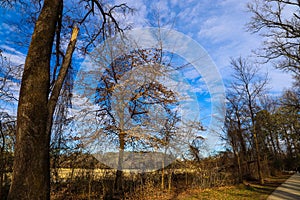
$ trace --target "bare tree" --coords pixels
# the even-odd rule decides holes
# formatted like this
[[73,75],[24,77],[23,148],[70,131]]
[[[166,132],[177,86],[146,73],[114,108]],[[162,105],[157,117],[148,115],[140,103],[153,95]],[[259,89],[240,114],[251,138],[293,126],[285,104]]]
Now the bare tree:
[[[299,51],[300,31],[299,27],[300,21],[300,0],[270,0],[266,1],[262,0],[257,0],[252,3],[248,4],[249,11],[253,14],[252,19],[247,25],[250,31],[261,34],[265,39],[263,46],[257,53],[258,56],[263,58],[266,62],[273,61],[275,67],[292,73],[295,79],[294,86],[299,88],[300,66],[300,55]],[[292,126],[297,126],[292,116],[288,114],[289,117],[284,118],[281,114],[293,107],[292,112],[295,110],[299,110],[299,89],[293,91],[289,90],[284,93],[282,100],[282,104],[271,118],[277,119],[279,129],[279,133],[284,139],[289,155],[293,155],[293,140],[288,136],[295,130]],[[285,121],[289,118],[290,121]]]
[[1,198],[5,198],[7,193],[3,192],[3,188],[7,186],[9,181],[8,180],[8,173],[11,172],[12,166],[12,160],[14,148],[15,141],[16,121],[15,117],[11,116],[6,112],[1,111],[0,114],[0,196]]
[[[228,91],[227,96],[227,106],[225,122],[225,128],[224,130],[226,134],[225,140],[229,143],[231,147],[235,157],[237,163],[239,176],[239,181],[242,182],[244,174],[248,175],[249,171],[248,161],[247,154],[248,148],[247,144],[249,140],[247,136],[246,128],[247,124],[245,119],[243,111],[244,103],[241,99],[242,97],[238,95],[233,91]],[[244,170],[243,164],[246,163],[246,170]]]
[[255,33],[259,32],[265,39],[263,46],[259,52],[258,51],[258,56],[262,57],[266,59],[266,61],[275,60],[276,67],[284,70],[293,72],[295,76],[300,76],[300,57],[299,50],[300,30],[299,26],[300,22],[300,15],[299,10],[300,6],[300,2],[295,0],[256,0],[252,3],[248,4],[248,10],[253,14],[252,19],[247,25],[250,31]]
[[289,90],[285,92],[284,92],[280,100],[281,101],[281,105],[277,112],[278,113],[280,117],[278,121],[280,122],[281,126],[281,136],[285,141],[287,149],[287,154],[291,163],[290,164],[292,167],[293,165],[292,163],[299,164],[298,160],[300,156],[299,131],[300,124],[299,123],[299,108],[297,108],[297,105],[299,105],[299,97],[295,91]]
[[[6,53],[0,49],[0,100],[3,101],[3,105],[5,103],[15,103],[18,101],[18,97],[17,91],[19,86],[20,76],[21,78],[22,65],[17,65],[11,62],[9,57],[7,57],[2,53]],[[0,107],[1,109],[5,109],[3,108]]]
[[264,184],[264,181],[262,173],[262,169],[259,144],[257,132],[255,125],[255,117],[257,113],[260,109],[259,104],[259,99],[265,92],[268,81],[267,74],[261,74],[256,66],[250,64],[247,60],[240,57],[236,60],[232,59],[231,64],[234,71],[233,78],[233,82],[231,86],[232,91],[238,96],[238,101],[243,102],[242,114],[247,122],[249,126],[249,130],[251,134],[253,141],[255,150],[259,179],[261,184]]
[[[65,53],[56,50],[56,55],[63,55],[57,56],[57,60],[63,58],[59,66],[51,67],[52,51],[53,45],[60,45],[60,35],[61,33],[64,4],[64,0],[57,0],[53,1],[45,0],[41,6],[36,18],[34,31],[32,35],[30,44],[24,67],[18,107],[15,155],[13,171],[13,178],[9,194],[8,199],[50,199],[50,173],[49,154],[51,131],[53,116],[58,98],[71,62],[76,43],[79,30],[77,24],[83,25],[85,21],[93,14],[97,11],[98,23],[101,24],[100,29],[93,29],[97,34],[91,37],[91,41],[95,41],[103,32],[108,18],[112,19],[115,25],[116,29],[121,30],[112,14],[113,9],[126,7],[126,5],[115,6],[106,11],[101,3],[96,0],[86,1],[86,13],[80,21],[72,20],[72,32]],[[52,83],[50,84],[51,77],[56,77],[52,79]],[[55,49],[59,50],[59,46]],[[52,76],[50,72],[53,72]]]
[[15,140],[16,122],[16,118],[13,112],[10,108],[14,106],[18,102],[17,92],[19,85],[19,81],[21,74],[21,65],[17,66],[12,63],[8,57],[5,57],[1,49],[0,50],[0,111],[0,171],[0,198],[5,198],[5,194],[2,190],[4,185],[6,187],[7,178],[7,174],[11,169],[11,160],[13,153]]
[[[174,93],[159,82],[162,72],[164,66],[161,66],[162,54],[162,50],[158,49],[148,50],[140,49],[122,56],[111,63],[102,76],[97,91],[96,103],[100,106],[97,115],[104,126],[104,133],[118,144],[119,152],[118,164],[115,182],[115,189],[117,193],[122,193],[122,183],[123,155],[125,150],[129,148],[133,148],[137,150],[156,148],[167,146],[169,141],[175,133],[175,128],[178,121],[178,115],[172,111],[171,106],[176,106],[177,99]],[[156,109],[155,106],[160,106],[162,109],[160,114]],[[163,112],[167,113],[164,116]]]

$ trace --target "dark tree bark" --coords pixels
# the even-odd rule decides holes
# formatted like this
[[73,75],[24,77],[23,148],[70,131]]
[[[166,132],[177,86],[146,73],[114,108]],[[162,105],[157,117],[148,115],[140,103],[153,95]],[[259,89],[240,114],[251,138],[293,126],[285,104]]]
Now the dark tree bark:
[[[60,33],[62,18],[63,0],[45,0],[42,9],[36,22],[34,30],[25,63],[21,86],[18,108],[17,123],[16,140],[12,182],[8,197],[9,200],[29,199],[50,199],[50,169],[49,156],[51,132],[54,111],[71,62],[79,30],[76,25],[73,29],[72,35],[64,56],[63,62],[61,65],[57,79],[53,78],[53,88],[50,92],[50,63],[55,34],[57,35],[57,44],[60,38]],[[102,18],[100,21],[101,26],[95,36],[91,40],[88,46],[97,39],[98,36],[105,31],[105,26],[108,18],[112,20],[115,26],[117,31],[121,31],[116,21],[112,15],[112,10],[120,8],[120,9],[131,10],[124,4],[114,6],[106,13],[101,4],[98,0],[90,0],[92,6],[83,19],[79,24],[83,23],[88,16],[94,12],[95,7],[100,11]],[[56,50],[59,51],[59,44],[56,45]],[[58,55],[62,52],[55,52]]]
[[122,131],[119,135],[119,140],[120,144],[119,149],[118,166],[116,173],[115,181],[114,186],[115,194],[117,194],[119,196],[123,196],[123,165],[123,161],[125,146],[125,133]]
[[8,197],[9,200],[15,200],[26,199],[30,200],[37,199],[50,199],[50,181],[49,158],[49,139],[46,132],[48,117],[48,102],[50,74],[50,63],[53,41],[57,22],[59,15],[59,8],[62,4],[62,0],[45,0],[44,4],[36,24],[25,63],[20,93],[20,97],[18,106],[17,125],[16,137],[15,156],[13,168],[13,178]]

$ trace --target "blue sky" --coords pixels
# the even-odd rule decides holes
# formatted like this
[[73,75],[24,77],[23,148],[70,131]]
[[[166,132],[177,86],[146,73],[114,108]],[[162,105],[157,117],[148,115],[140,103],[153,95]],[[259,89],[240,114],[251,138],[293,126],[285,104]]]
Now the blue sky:
[[[246,31],[245,24],[250,21],[251,13],[247,12],[246,4],[251,0],[216,0],[212,1],[204,0],[163,0],[159,1],[141,0],[115,0],[115,3],[122,3],[126,2],[129,6],[135,8],[136,12],[132,15],[128,15],[123,19],[121,23],[131,25],[135,28],[155,26],[159,23],[161,27],[171,28],[189,36],[201,45],[208,53],[216,65],[225,83],[230,82],[231,71],[229,67],[230,57],[235,58],[239,56],[247,57],[254,60],[255,58],[251,52],[261,46],[262,42],[262,38],[258,35],[254,35]],[[16,38],[22,39],[22,35],[17,30],[9,21],[18,21],[18,13],[13,10],[8,10],[0,9],[1,16],[0,21],[0,49],[5,50],[5,54],[13,63],[20,64],[25,60],[27,48],[21,48],[12,41]],[[290,75],[274,69],[270,64],[263,66],[262,71],[268,71],[270,78],[270,86],[272,93],[279,94],[282,90],[291,86],[292,80]],[[200,106],[205,114],[209,115],[209,111],[210,103],[207,96],[199,102]],[[5,106],[4,110],[12,110],[16,113],[15,104]],[[28,37],[23,40],[28,43]]]
[[[159,14],[162,26],[170,27],[191,37],[204,47],[216,64],[220,71],[225,81],[230,79],[229,61],[231,57],[235,58],[239,56],[248,57],[253,60],[257,58],[251,52],[262,45],[262,39],[259,35],[255,35],[247,32],[245,24],[250,21],[251,13],[247,12],[246,4],[252,0],[216,0],[212,1],[202,0],[170,0],[152,1],[145,0],[141,1],[128,0],[127,4],[138,9],[136,15],[128,17],[127,22],[135,23],[134,27],[148,26],[157,24],[157,17]],[[277,93],[290,86],[292,81],[291,76],[281,71],[275,69],[269,65],[265,65],[262,70],[268,71],[271,79],[270,84],[272,91]],[[115,2],[122,2],[122,0],[118,0]]]
[[[250,21],[251,13],[247,12],[246,4],[251,0],[240,1],[238,0],[216,0],[212,1],[202,0],[163,0],[159,1],[139,0],[115,0],[115,3],[122,3],[126,2],[131,7],[136,8],[136,12],[132,15],[128,15],[124,22],[127,24],[132,24],[134,28],[157,25],[157,18],[159,18],[161,26],[171,28],[188,35],[202,45],[211,57],[219,69],[225,81],[230,79],[229,61],[230,57],[247,56],[254,56],[250,52],[261,45],[262,39],[260,36],[252,34],[246,31],[245,24]],[[2,16],[0,20],[0,48],[6,50],[6,55],[10,60],[19,64],[24,61],[26,54],[26,48],[21,48],[13,43],[12,38],[22,38],[21,34],[15,31],[17,30],[9,21],[18,21],[18,14],[13,10],[7,10],[1,9],[0,12]],[[280,92],[285,88],[290,87],[292,81],[290,76],[269,66],[264,66],[264,70],[268,70],[271,80],[270,85],[273,92]],[[24,40],[28,42],[28,37]]]

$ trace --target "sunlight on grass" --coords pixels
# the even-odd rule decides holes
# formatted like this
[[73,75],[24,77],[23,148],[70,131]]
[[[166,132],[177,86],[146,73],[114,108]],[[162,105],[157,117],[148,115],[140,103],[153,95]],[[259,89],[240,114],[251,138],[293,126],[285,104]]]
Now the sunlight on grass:
[[178,195],[176,199],[181,200],[212,200],[210,199],[219,200],[254,200],[252,199],[261,200],[265,200],[272,192],[278,186],[290,176],[282,176],[284,177],[270,178],[266,180],[266,184],[262,186],[254,182],[246,182],[242,184],[235,186],[222,187],[213,189],[208,189],[200,190],[198,189],[188,190]]

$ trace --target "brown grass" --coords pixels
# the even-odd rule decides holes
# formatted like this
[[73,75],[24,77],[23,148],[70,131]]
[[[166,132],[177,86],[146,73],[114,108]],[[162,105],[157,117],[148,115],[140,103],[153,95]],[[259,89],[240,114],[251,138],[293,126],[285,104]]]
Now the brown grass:
[[258,182],[253,181],[243,182],[245,183],[233,186],[227,186],[215,188],[205,189],[192,189],[178,188],[171,191],[162,191],[158,189],[154,190],[151,190],[152,187],[148,187],[143,188],[143,191],[139,191],[129,198],[125,198],[132,200],[132,199],[139,200],[141,199],[146,200],[208,200],[212,200],[210,199],[219,200],[254,200],[252,199],[260,200],[264,200],[283,182],[291,176],[289,175],[283,175],[278,177],[266,178],[265,183],[262,187]]
[[[256,199],[260,200],[265,199],[282,183],[292,175],[282,175],[280,176],[265,179],[265,183],[262,187],[257,181],[246,181],[242,184],[230,186],[217,187],[208,189],[194,188],[189,188],[189,186],[183,184],[181,188],[179,183],[172,185],[172,189],[170,191],[166,189],[161,191],[160,184],[150,179],[141,185],[137,185],[134,190],[125,194],[125,199],[128,200],[208,200],[212,199],[217,200],[249,200]],[[53,186],[52,197],[54,199],[89,199],[88,196],[92,199],[105,199],[101,191],[112,187],[113,179],[111,179],[112,183],[110,184],[102,181],[104,185],[103,186],[99,185],[101,181],[96,181],[90,182],[84,179],[86,181],[78,180],[77,184],[71,184],[65,183],[67,187],[62,187],[61,183],[58,185],[56,190]],[[102,178],[106,176],[110,177],[114,175],[110,174],[110,175],[100,172],[102,173],[92,173],[94,178]],[[69,171],[64,169],[59,172],[60,176],[65,178],[69,176]],[[88,185],[90,185],[92,189],[90,193],[86,190]],[[74,173],[80,176],[80,172],[75,170]],[[103,193],[111,194],[111,189],[105,192]]]
[[280,184],[290,177],[290,175],[281,175],[283,176],[269,178],[265,179],[265,183],[262,187],[259,183],[254,181],[250,182],[245,182],[242,184],[234,186],[223,187],[207,189],[202,190],[196,189],[191,189],[180,193],[177,197],[172,199],[183,200],[208,200],[212,199],[217,200],[251,200],[255,199],[260,200],[266,199]]

